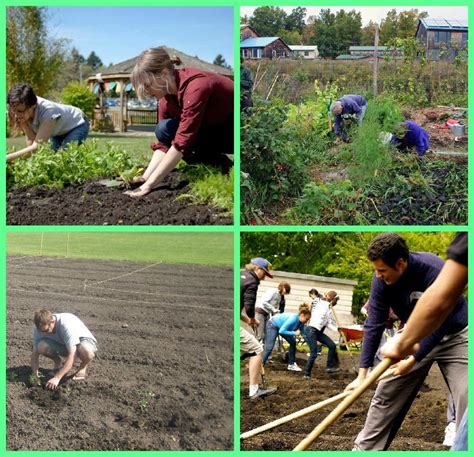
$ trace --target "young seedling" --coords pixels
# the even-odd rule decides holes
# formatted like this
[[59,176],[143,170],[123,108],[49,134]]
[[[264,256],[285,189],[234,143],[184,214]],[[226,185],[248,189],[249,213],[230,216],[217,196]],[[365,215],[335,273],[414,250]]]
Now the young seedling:
[[142,174],[144,170],[142,167],[138,166],[134,166],[134,167],[121,173],[120,172],[120,177],[123,181],[124,182],[126,187],[130,187],[132,183],[136,182],[136,179]]
[[140,398],[138,402],[138,407],[141,413],[144,414],[147,410],[149,406],[151,401],[155,396],[154,392],[148,391],[144,391],[143,393],[142,391]]
[[8,381],[13,383],[18,382],[19,376],[16,372],[12,371],[11,370],[8,374],[7,379]]
[[43,382],[45,376],[41,373],[36,373],[38,374],[32,373],[28,378],[28,384],[32,387],[37,387],[42,386]]

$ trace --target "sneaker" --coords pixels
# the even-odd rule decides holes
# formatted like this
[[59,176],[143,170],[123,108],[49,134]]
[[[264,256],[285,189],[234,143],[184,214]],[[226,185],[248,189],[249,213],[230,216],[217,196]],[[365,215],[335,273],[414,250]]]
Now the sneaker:
[[445,430],[445,434],[443,443],[442,443],[444,446],[451,447],[453,444],[456,433],[456,425],[454,422],[450,422],[446,427]]
[[277,388],[276,387],[267,389],[262,389],[259,387],[257,391],[254,395],[250,396],[250,399],[253,400],[267,396],[272,394],[276,392],[277,390]]
[[303,379],[308,380],[312,379],[311,378],[311,376],[310,375],[306,375],[306,373],[303,377]]
[[340,372],[342,370],[339,368],[332,367],[330,368],[326,368],[326,372],[330,374],[332,374]]
[[289,364],[287,369],[290,371],[292,371],[299,372],[303,370],[295,363],[291,364]]

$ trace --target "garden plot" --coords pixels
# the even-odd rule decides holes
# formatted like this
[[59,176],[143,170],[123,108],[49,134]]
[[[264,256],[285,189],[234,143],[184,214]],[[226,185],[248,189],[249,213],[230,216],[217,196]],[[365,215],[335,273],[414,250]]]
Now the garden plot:
[[153,192],[141,199],[133,199],[123,193],[125,189],[120,187],[108,187],[97,182],[88,182],[84,184],[69,185],[62,188],[54,188],[42,186],[21,187],[7,191],[7,224],[12,225],[171,225],[229,225],[233,220],[227,211],[207,205],[193,204],[188,198],[178,199],[189,192],[188,181],[179,171],[171,173]]
[[[14,450],[228,450],[233,447],[233,275],[231,269],[188,265],[143,264],[130,262],[75,260],[61,258],[8,256],[7,329],[7,449]],[[33,328],[32,318],[34,310],[43,306],[57,312],[73,312],[82,319],[98,340],[98,353],[84,381],[65,380],[56,393],[28,385],[28,380]],[[41,368],[52,368],[52,362],[41,357]]]
[[[248,400],[248,369],[245,363],[241,363],[241,413],[240,432],[245,432],[338,394],[356,377],[352,370],[352,365],[349,356],[340,357],[342,372],[336,375],[329,375],[325,372],[326,354],[316,360],[312,380],[304,380],[302,374],[287,371],[287,365],[282,363],[276,355],[273,363],[266,364],[266,378],[269,385],[278,387],[278,391],[273,395],[254,401]],[[447,405],[447,388],[437,367],[433,366],[427,380],[427,385],[415,400],[401,428],[389,450],[448,450],[443,444]],[[336,407],[337,403],[242,441],[241,450],[291,450],[302,440]],[[373,390],[369,391],[359,399],[332,425],[312,444],[308,450],[322,450],[326,451],[341,450],[350,451],[357,435],[363,427]],[[301,353],[298,363],[302,368],[307,360]]]

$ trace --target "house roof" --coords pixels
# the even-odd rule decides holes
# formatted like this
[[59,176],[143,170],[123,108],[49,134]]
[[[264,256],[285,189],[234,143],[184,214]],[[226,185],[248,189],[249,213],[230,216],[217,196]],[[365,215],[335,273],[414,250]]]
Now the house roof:
[[428,30],[435,30],[458,31],[468,31],[468,21],[466,17],[466,19],[454,20],[441,18],[427,17],[419,20],[415,35],[417,37],[420,26],[422,25]]
[[[349,51],[373,51],[375,50],[375,46],[350,46],[349,49]],[[382,51],[387,50],[388,47],[386,46],[377,46],[377,50],[380,51],[378,50]]]
[[240,42],[240,47],[243,48],[256,48],[265,47],[274,42],[275,41],[281,39],[278,37],[259,37],[255,38],[251,37]]
[[359,55],[345,54],[341,54],[336,57],[336,60],[358,60],[363,59],[372,58],[372,56],[366,55]]
[[[206,62],[196,57],[193,57],[183,53],[173,48],[162,46],[162,48],[166,50],[169,55],[175,55],[179,57],[183,63],[183,66],[178,66],[178,68],[186,67],[195,68],[202,70],[229,76],[233,76],[233,71],[223,67]],[[136,56],[132,58],[124,61],[105,69],[101,73],[102,77],[108,77],[113,75],[115,77],[130,75],[137,61],[140,56]],[[90,80],[95,78],[95,74],[89,76]]]
[[318,49],[316,45],[288,45],[291,50],[294,51],[317,51],[317,49]]

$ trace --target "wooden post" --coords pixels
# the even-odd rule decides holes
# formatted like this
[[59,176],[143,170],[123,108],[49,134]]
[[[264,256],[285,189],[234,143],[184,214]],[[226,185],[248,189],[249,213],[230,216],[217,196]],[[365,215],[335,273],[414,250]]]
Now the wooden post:
[[120,132],[124,132],[125,131],[124,126],[124,119],[123,112],[124,106],[123,108],[124,96],[125,84],[125,80],[121,82],[120,101],[119,120],[120,128]]
[[379,31],[378,24],[375,24],[375,31],[374,52],[373,73],[373,91],[374,97],[377,97],[378,93],[378,49],[379,35]]

